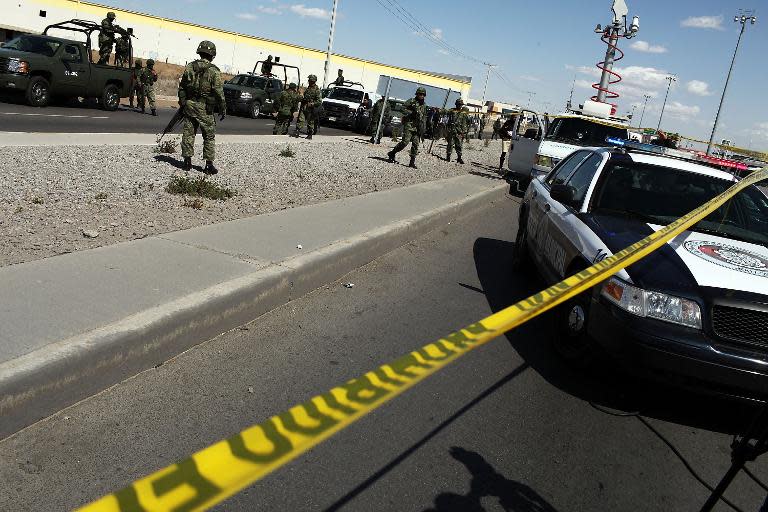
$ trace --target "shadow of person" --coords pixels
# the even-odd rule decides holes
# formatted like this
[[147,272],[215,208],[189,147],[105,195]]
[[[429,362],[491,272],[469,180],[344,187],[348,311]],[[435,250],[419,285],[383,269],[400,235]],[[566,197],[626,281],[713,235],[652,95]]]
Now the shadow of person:
[[545,499],[527,485],[507,478],[501,474],[479,454],[460,447],[451,447],[450,452],[452,457],[463,464],[471,474],[470,489],[468,493],[463,495],[454,493],[442,493],[434,499],[434,508],[428,509],[424,512],[481,512],[485,510],[481,500],[487,497],[496,498],[502,509],[507,512],[558,512]]

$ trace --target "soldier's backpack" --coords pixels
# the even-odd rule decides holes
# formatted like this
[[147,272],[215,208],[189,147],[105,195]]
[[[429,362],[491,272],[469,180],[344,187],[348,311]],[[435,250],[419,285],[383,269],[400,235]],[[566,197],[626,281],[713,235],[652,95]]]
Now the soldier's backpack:
[[216,101],[211,92],[211,81],[208,76],[208,72],[211,68],[218,69],[216,66],[209,62],[201,60],[193,62],[192,67],[193,72],[191,81],[186,88],[187,94],[187,98],[195,100],[204,100],[206,103],[206,112],[211,115],[214,112]]

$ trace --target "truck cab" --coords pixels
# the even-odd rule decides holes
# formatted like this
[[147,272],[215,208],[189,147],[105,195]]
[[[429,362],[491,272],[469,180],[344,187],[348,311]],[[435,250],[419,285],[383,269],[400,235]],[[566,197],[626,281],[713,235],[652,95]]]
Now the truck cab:
[[225,82],[223,88],[228,112],[234,114],[245,114],[255,119],[264,114],[269,115],[275,113],[274,104],[284,87],[284,82],[274,76],[259,76],[252,74],[240,74]]
[[323,90],[322,111],[320,118],[321,123],[335,124],[350,128],[354,126],[358,112],[363,105],[366,95],[372,102],[374,97],[374,93],[369,91],[365,91],[362,84],[349,82],[345,82],[344,86],[333,85],[327,89]]

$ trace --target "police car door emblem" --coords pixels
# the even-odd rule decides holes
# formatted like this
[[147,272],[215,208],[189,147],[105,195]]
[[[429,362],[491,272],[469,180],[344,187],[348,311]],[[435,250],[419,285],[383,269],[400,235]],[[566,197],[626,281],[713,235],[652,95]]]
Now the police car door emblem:
[[759,254],[754,252],[717,242],[697,241],[689,241],[685,243],[685,248],[691,253],[709,262],[737,271],[753,275],[764,277],[768,277],[768,257]]

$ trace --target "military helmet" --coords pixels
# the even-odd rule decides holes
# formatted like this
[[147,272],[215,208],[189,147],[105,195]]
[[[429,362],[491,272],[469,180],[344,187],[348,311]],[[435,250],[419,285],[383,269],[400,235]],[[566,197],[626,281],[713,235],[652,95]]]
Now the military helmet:
[[204,40],[198,46],[196,53],[209,55],[212,58],[216,56],[216,47],[214,43],[210,41]]
[[455,105],[458,107],[465,104],[462,98],[458,98],[455,102]]
[[317,76],[313,74],[310,74],[308,77],[308,81],[317,81]]
[[115,13],[110,11],[109,13],[108,11],[107,17],[108,19],[113,20],[116,18],[116,14]]
[[417,95],[422,94],[426,95],[426,89],[423,87],[418,87],[415,94]]
[[297,84],[292,82],[289,85],[289,89],[291,89],[292,90],[297,88]]
[[153,59],[148,59],[146,63],[147,68],[151,68],[154,66],[155,62]]
[[142,67],[142,63],[141,60],[136,60],[134,64],[135,69],[136,68],[140,68]]

